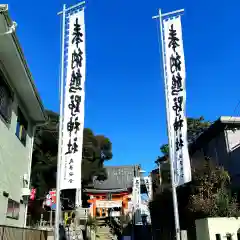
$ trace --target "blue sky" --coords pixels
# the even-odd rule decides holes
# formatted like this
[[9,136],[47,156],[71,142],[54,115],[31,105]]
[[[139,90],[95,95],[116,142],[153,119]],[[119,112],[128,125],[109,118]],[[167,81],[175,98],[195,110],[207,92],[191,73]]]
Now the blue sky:
[[[120,165],[140,163],[146,171],[150,171],[154,166],[154,161],[159,154],[159,146],[167,141],[163,84],[160,69],[160,60],[157,33],[157,22],[151,18],[157,14],[158,8],[162,8],[164,12],[185,8],[185,13],[182,20],[187,77],[187,115],[193,117],[204,116],[209,120],[214,120],[221,115],[232,115],[240,97],[239,96],[240,83],[238,74],[240,49],[239,44],[239,26],[238,11],[240,4],[235,1],[200,0],[202,1],[176,0],[167,1],[153,0],[149,1],[129,0],[116,1],[110,0],[88,0],[86,11],[86,29],[87,61],[85,126],[93,129],[96,134],[103,134],[109,137],[113,144],[113,159],[107,164]],[[62,9],[63,2],[70,6],[78,2],[73,0],[66,0],[50,1],[8,0],[11,18],[18,23],[17,32],[31,71],[45,107],[57,112],[59,108],[58,97],[58,88],[60,53],[60,18],[56,13]],[[235,113],[239,115],[239,107]]]

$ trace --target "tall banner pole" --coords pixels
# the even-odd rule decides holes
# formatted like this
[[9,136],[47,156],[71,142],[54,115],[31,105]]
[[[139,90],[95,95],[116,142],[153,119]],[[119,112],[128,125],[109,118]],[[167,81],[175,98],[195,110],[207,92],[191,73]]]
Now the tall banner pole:
[[173,147],[169,121],[169,104],[167,84],[166,71],[165,72],[166,67],[164,42],[163,33],[162,11],[159,8],[159,16],[160,32],[161,38],[162,62],[163,66],[164,82],[165,97],[166,105],[166,113],[167,119],[168,133],[169,151],[169,155],[171,174],[171,178],[172,194],[174,213],[175,226],[176,236],[176,240],[180,240],[180,228],[179,219],[178,204],[176,188],[174,181],[174,169],[172,155],[172,147]]
[[178,207],[177,194],[176,187],[174,181],[174,170],[172,158],[172,142],[171,131],[169,131],[170,126],[169,125],[169,107],[168,101],[169,103],[168,97],[167,82],[166,73],[165,68],[166,70],[166,64],[164,56],[165,56],[164,44],[163,33],[162,13],[162,11],[160,8],[158,13],[159,15],[160,32],[161,38],[162,45],[161,43],[162,55],[163,72],[164,82],[164,89],[165,93],[166,109],[167,120],[168,132],[169,154],[170,165],[171,173],[172,192],[173,204],[174,217],[176,234],[176,240],[181,240],[180,237],[180,229],[179,218]]
[[177,194],[177,187],[191,181],[191,171],[190,160],[188,150],[187,130],[186,107],[186,93],[185,80],[186,76],[182,32],[181,17],[179,16],[183,13],[184,9],[179,10],[163,14],[160,8],[158,15],[152,18],[159,18],[161,41],[162,59],[164,84],[166,108],[166,113],[168,134],[169,152],[169,157],[171,172],[172,193],[176,235],[176,239],[180,240],[180,228],[178,207]]
[[60,220],[62,220],[60,194],[61,190],[76,189],[75,204],[76,209],[81,206],[82,197],[81,196],[81,176],[82,154],[83,141],[84,119],[85,86],[86,69],[85,26],[84,7],[85,3],[84,1],[68,8],[67,9],[65,4],[62,11],[57,14],[62,16],[62,33],[61,66],[60,100],[59,136],[58,149],[57,183],[56,197],[57,199],[56,207],[55,234],[55,240],[59,240],[59,228]]
[[63,114],[64,94],[64,52],[65,32],[65,18],[66,6],[64,3],[63,7],[62,16],[62,33],[61,42],[62,40],[61,49],[61,66],[60,87],[60,106],[59,127],[59,132],[58,149],[58,153],[57,172],[56,193],[56,203],[55,222],[54,240],[59,240],[59,225],[61,221],[61,201],[60,197],[61,197],[60,191],[61,171],[62,141],[63,133]]

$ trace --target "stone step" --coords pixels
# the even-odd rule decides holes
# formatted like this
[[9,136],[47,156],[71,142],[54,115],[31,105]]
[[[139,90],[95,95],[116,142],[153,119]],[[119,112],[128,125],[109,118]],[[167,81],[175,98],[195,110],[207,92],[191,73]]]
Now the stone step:
[[112,239],[110,240],[115,239],[114,236],[108,235],[102,235],[96,234],[97,238],[100,239],[105,239],[103,240]]
[[103,218],[101,219],[97,219],[97,230],[96,232],[97,240],[115,240],[116,238],[111,232],[111,228],[107,225],[105,219]]
[[112,233],[108,232],[97,232],[97,234],[102,235],[112,235]]

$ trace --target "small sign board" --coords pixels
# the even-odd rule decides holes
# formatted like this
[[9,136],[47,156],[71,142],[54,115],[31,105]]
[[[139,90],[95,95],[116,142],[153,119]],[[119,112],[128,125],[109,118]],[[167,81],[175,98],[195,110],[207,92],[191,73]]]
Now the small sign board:
[[187,231],[185,230],[181,230],[181,239],[184,240],[188,240]]
[[90,212],[89,213],[89,208],[83,208],[80,207],[76,210],[76,214],[79,219],[83,219],[87,220],[88,216]]

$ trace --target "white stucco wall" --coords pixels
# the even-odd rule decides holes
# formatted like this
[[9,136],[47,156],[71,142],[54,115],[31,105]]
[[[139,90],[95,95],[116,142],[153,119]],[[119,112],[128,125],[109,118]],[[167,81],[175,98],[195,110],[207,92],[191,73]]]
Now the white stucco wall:
[[221,240],[223,240],[227,239],[227,234],[231,234],[232,240],[238,240],[237,235],[240,231],[240,218],[236,219],[237,218],[206,218],[208,219],[204,219],[196,220],[196,226],[197,240],[216,240],[216,234],[220,234]]
[[[1,117],[0,120],[0,225],[10,225],[22,227],[24,226],[25,210],[25,204],[20,204],[20,210],[19,219],[17,220],[9,218],[6,218],[8,199],[9,198],[15,201],[19,203],[22,198],[21,194],[21,190],[23,187],[23,175],[26,174],[30,175],[30,167],[32,155],[32,127],[29,121],[27,140],[26,138],[26,147],[22,144],[15,134],[16,133],[17,115],[17,109],[20,105],[16,95],[15,95],[13,104],[12,108],[12,112],[11,123],[7,124]],[[3,197],[3,191],[9,193],[9,197]],[[24,110],[22,107],[21,110],[24,114]],[[27,120],[27,115],[25,114]]]

